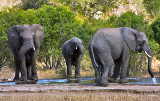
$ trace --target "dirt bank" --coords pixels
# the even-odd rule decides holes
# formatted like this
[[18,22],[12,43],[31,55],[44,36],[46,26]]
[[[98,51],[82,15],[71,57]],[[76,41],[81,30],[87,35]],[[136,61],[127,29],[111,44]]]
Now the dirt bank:
[[76,84],[72,83],[74,84],[57,84],[43,85],[37,84],[19,85],[15,85],[9,86],[3,85],[5,86],[0,86],[0,101],[29,101],[27,100],[34,101],[80,101],[160,101],[160,86],[151,86],[129,85],[111,84],[106,87],[101,87],[93,85],[95,84],[89,85],[84,85]]

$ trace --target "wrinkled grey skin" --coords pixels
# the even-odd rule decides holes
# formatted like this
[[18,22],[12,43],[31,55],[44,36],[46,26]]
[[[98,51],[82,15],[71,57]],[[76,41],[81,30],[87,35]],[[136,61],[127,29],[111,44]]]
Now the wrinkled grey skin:
[[84,52],[83,48],[84,49],[83,45],[82,40],[76,37],[73,37],[73,38],[65,42],[62,47],[62,53],[65,59],[67,67],[67,78],[70,78],[72,73],[71,67],[74,66],[75,66],[75,78],[79,78],[80,76],[80,62],[83,55],[83,50]]
[[[35,62],[37,53],[40,47],[41,41],[43,40],[44,36],[43,29],[41,25],[37,24],[34,24],[30,25],[17,25],[13,26],[8,29],[8,43],[11,50],[14,56],[14,61],[16,68],[15,72],[15,76],[14,80],[16,81],[19,80],[23,81],[27,83],[27,80],[35,80],[36,82],[37,78],[38,80],[37,73],[35,66]],[[21,76],[20,74],[21,72]]]
[[151,50],[148,45],[147,37],[146,37],[145,33],[141,32],[139,32],[131,28],[125,27],[121,27],[123,28],[106,28],[98,30],[93,37],[89,44],[89,52],[92,62],[93,66],[95,70],[96,82],[99,85],[107,85],[108,83],[108,77],[112,77],[113,79],[117,79],[120,75],[120,82],[122,83],[127,82],[127,70],[129,58],[130,57],[129,50],[136,52],[140,52],[144,51],[147,54],[148,58],[149,65],[148,66],[148,70],[151,76],[153,77],[153,75],[151,71],[151,57],[152,55]]

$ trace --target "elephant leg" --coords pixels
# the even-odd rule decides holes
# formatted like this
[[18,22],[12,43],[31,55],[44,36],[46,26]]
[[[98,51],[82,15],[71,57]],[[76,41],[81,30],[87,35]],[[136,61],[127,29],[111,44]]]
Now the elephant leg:
[[128,82],[127,75],[128,69],[129,55],[129,51],[127,51],[123,52],[123,53],[121,65],[120,76],[120,83],[124,83]]
[[82,57],[78,58],[77,63],[75,65],[75,78],[80,78],[80,62],[81,58]]
[[32,69],[30,68],[33,68],[29,65],[28,67],[27,65],[27,78],[28,80],[32,80]]
[[119,75],[120,71],[120,62],[121,61],[117,60],[113,63],[115,63],[115,68],[114,66],[113,74],[110,79],[111,82],[117,82],[117,80],[120,74]]
[[110,70],[108,69],[112,68],[112,66],[107,64],[103,64],[103,68],[100,81],[100,85],[103,85],[101,86],[105,85],[104,86],[107,85],[108,85],[108,78],[109,72]]
[[26,57],[25,60],[26,58],[26,62],[27,74],[27,80],[30,80],[31,70],[31,58],[29,54],[28,53],[24,56]]
[[20,61],[18,61],[18,60],[15,56],[14,60],[15,64],[15,76],[13,80],[13,81],[17,81],[20,80],[20,74],[19,76],[20,70]]
[[75,78],[80,78],[80,64],[78,63],[75,67]]
[[[105,57],[105,58],[101,59],[102,65],[102,74],[100,82],[100,86],[101,84],[103,86],[104,84],[104,86],[108,84],[108,81],[109,73],[114,67],[114,63],[112,57],[107,55],[108,56],[102,56]],[[108,58],[106,58],[106,57],[107,57]]]
[[25,58],[24,56],[22,59],[21,57],[21,64],[20,62],[21,72],[21,77],[24,82],[27,82],[27,71]]
[[37,81],[38,79],[37,73],[36,62],[36,53],[34,52],[31,58],[31,69],[30,67],[31,71],[31,75],[29,76],[31,76],[31,80],[33,80]]
[[67,69],[67,78],[71,78],[72,72],[71,68],[72,64],[71,66],[71,61],[69,60],[66,61]]

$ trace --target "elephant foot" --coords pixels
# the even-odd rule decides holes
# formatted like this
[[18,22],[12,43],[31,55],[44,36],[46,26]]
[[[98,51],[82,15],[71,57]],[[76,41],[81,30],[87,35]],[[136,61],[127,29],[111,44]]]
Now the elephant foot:
[[104,87],[108,86],[108,83],[96,83],[96,86],[100,86]]
[[108,86],[108,82],[106,81],[99,81],[101,82],[96,82],[96,85],[99,86],[105,86],[103,87]]
[[33,77],[29,80],[34,81],[38,81],[38,77],[36,76],[34,77]]
[[14,77],[13,81],[19,81],[21,79],[18,77]]
[[23,81],[19,80],[20,81],[16,81],[16,84],[28,84],[27,81]]
[[78,78],[73,79],[71,78],[67,78],[67,83],[80,83],[80,79]]
[[34,80],[29,80],[25,81],[16,81],[16,84],[36,84],[36,81]]
[[80,75],[75,75],[75,78],[78,79],[80,78]]
[[120,79],[119,83],[128,83],[128,79],[126,78],[122,78],[124,79]]
[[109,78],[108,81],[112,83],[118,83],[119,82],[117,78]]
[[30,84],[36,84],[37,80],[27,80],[27,83]]
[[68,80],[72,78],[72,76],[71,75],[67,75],[66,77]]

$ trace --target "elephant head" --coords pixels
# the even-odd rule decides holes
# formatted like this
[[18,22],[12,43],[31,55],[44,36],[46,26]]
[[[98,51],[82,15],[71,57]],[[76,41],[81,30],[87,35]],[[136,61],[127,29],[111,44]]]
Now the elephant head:
[[82,40],[76,37],[71,38],[73,39],[68,40],[63,44],[62,49],[62,53],[65,59],[67,67],[67,76],[69,79],[72,73],[71,67],[74,66],[75,66],[75,78],[79,78],[80,76],[80,63],[83,53],[83,47]]
[[34,24],[30,25],[17,25],[15,28],[16,34],[17,32],[17,37],[19,37],[19,43],[20,41],[22,48],[21,46],[19,52],[21,55],[26,53],[26,52],[30,51],[34,52],[36,49],[40,47],[40,41],[43,40],[43,36],[44,34],[42,28],[42,26],[38,24]]
[[75,37],[73,37],[70,41],[71,44],[70,45],[73,50],[73,51],[77,52],[75,51],[82,53],[83,49],[82,51],[83,48],[83,45],[81,44],[83,44],[81,40],[79,38]]
[[139,52],[143,52],[147,55],[148,59],[148,71],[152,78],[153,77],[154,77],[152,72],[151,71],[152,54],[150,47],[149,47],[147,38],[144,32],[139,32],[136,30],[129,28],[123,27],[125,28],[121,28],[121,30],[122,36],[125,42],[130,50]]

